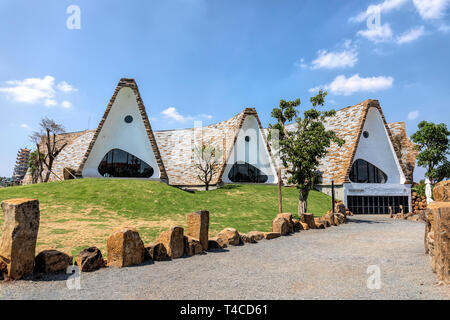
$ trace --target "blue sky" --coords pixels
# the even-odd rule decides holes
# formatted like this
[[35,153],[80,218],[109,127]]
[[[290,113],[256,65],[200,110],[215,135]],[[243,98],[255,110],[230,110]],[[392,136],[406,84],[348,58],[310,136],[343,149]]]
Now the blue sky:
[[[309,107],[309,98],[318,87],[328,89],[327,108],[342,108],[370,98],[379,100],[388,122],[405,121],[409,135],[414,132],[420,120],[449,123],[450,93],[450,0],[385,0],[373,1],[347,0],[307,1],[229,0],[117,1],[83,0],[38,1],[2,0],[0,4],[0,145],[0,176],[11,176],[17,150],[22,147],[32,147],[29,136],[44,115],[64,125],[68,132],[96,128],[119,79],[124,76],[136,79],[154,130],[191,127],[195,119],[210,124],[230,118],[246,107],[256,107],[264,126],[270,122],[270,112],[280,99],[302,99],[302,107]],[[71,4],[80,7],[80,29],[69,29],[66,22],[73,14],[66,11]]]

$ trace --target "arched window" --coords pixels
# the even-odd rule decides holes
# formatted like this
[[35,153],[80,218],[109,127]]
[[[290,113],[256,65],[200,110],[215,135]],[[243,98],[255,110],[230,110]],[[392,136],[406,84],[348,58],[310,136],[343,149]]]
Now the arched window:
[[149,165],[140,159],[133,155],[127,152],[120,149],[112,149],[106,154],[101,162],[98,167],[98,170],[101,175],[105,177],[122,177],[149,178],[154,174],[154,169]]
[[227,177],[233,182],[237,182],[237,183],[241,182],[252,183],[264,183],[268,180],[268,176],[262,173],[261,170],[245,162],[241,163],[236,162],[232,167]]
[[381,170],[372,164],[362,159],[357,159],[353,164],[350,173],[349,178],[351,182],[358,183],[386,183],[388,178],[386,174]]

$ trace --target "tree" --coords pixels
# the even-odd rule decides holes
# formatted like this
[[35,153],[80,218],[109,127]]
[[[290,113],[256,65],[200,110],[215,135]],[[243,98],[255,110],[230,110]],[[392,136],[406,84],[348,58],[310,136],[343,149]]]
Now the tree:
[[[59,134],[65,133],[64,127],[61,125],[48,118],[42,118],[40,124],[39,122],[40,131],[35,131],[29,138],[36,144],[37,156],[37,161],[39,165],[40,174],[40,178],[42,182],[42,176],[43,166],[45,166],[47,171],[43,182],[48,182],[50,175],[52,172],[52,168],[54,161],[61,151],[65,148],[67,144],[66,142],[61,144],[59,139],[57,138]],[[43,144],[43,149],[41,153],[41,143]],[[43,153],[45,156],[41,157]]]
[[[325,156],[333,141],[341,147],[345,141],[337,137],[334,131],[325,129],[324,123],[327,117],[334,116],[335,110],[325,111],[321,111],[317,110],[318,105],[323,107],[327,93],[320,90],[318,95],[310,98],[312,108],[303,112],[303,118],[299,117],[296,107],[300,105],[300,98],[293,101],[280,100],[279,108],[274,108],[271,115],[278,122],[269,125],[269,139],[272,140],[274,129],[278,133],[280,157],[290,176],[288,182],[296,185],[299,192],[298,212],[299,216],[305,213],[307,209],[307,201],[309,193],[312,188],[317,177],[317,173],[320,159]],[[286,125],[294,121],[295,125],[289,131]]]
[[39,155],[37,150],[36,150],[32,152],[31,151],[28,163],[28,167],[30,171],[32,178],[32,182],[33,184],[38,182],[38,179],[41,183],[43,181],[42,176],[43,166],[42,168],[42,163],[39,159],[44,159],[45,155],[41,153]]
[[448,175],[448,162],[447,158],[450,149],[449,138],[450,133],[444,123],[439,124],[435,124],[431,122],[421,121],[418,125],[418,130],[411,137],[412,141],[416,144],[415,148],[420,152],[417,156],[418,165],[427,169],[426,175],[432,184],[440,181],[446,177],[445,171]]
[[217,172],[219,168],[219,162],[218,160],[221,156],[221,152],[218,148],[202,143],[201,147],[195,146],[193,150],[194,151],[195,163],[194,167],[200,172],[197,177],[205,186],[205,190],[208,191],[210,183],[212,179]]

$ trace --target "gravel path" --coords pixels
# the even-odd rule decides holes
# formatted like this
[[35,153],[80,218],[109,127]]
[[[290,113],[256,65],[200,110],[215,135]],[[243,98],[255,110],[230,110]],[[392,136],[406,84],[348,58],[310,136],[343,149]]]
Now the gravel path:
[[[294,235],[242,246],[229,248],[222,252],[218,251],[192,257],[163,262],[150,263],[134,267],[120,269],[114,268],[103,269],[93,273],[81,274],[81,290],[69,290],[66,286],[66,274],[48,275],[44,278],[32,281],[28,280],[0,284],[0,298],[5,299],[228,299],[450,299],[450,287],[436,285],[437,279],[429,268],[428,256],[424,255],[423,237],[424,225],[417,222],[393,220],[385,216],[353,216],[350,223],[325,230],[303,231]],[[368,289],[366,284],[369,276],[366,272],[369,265],[378,265],[381,272],[381,289]]]

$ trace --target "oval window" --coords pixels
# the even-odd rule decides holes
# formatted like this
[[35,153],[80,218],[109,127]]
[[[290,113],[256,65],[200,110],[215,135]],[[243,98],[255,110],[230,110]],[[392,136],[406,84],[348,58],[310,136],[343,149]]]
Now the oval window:
[[369,132],[368,131],[364,131],[363,134],[364,138],[368,138],[369,136]]
[[127,152],[120,149],[112,149],[106,154],[100,163],[98,167],[98,172],[104,177],[111,177],[144,178],[149,178],[154,174],[154,169],[148,164],[137,157]]
[[133,119],[134,118],[130,115],[127,115],[124,119],[125,122],[128,123],[132,123]]

